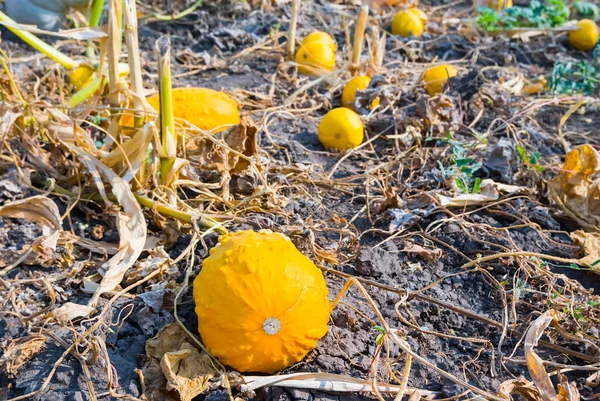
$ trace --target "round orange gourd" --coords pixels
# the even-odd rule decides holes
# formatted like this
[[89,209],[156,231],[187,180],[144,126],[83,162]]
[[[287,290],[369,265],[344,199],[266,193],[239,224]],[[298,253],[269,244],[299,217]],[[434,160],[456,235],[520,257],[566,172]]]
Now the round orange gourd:
[[[354,110],[354,104],[357,90],[363,90],[367,88],[371,80],[370,76],[357,76],[348,81],[342,93],[342,104],[343,106]],[[375,98],[372,102],[370,108],[372,110],[380,104],[379,99]]]
[[286,236],[266,230],[257,232],[249,230],[234,233],[220,237],[218,245],[212,249],[193,285],[193,296],[195,301],[199,332],[209,352],[227,365],[241,372],[256,372],[273,373],[301,360],[327,332],[330,309],[326,284],[321,272],[312,261],[302,254]]
[[424,24],[420,16],[416,12],[412,12],[408,10],[402,10],[397,13],[392,23],[391,31],[393,35],[398,35],[404,37],[408,37],[412,35],[418,37],[422,35],[424,28]]
[[330,110],[322,119],[318,127],[318,138],[321,144],[327,149],[346,150],[354,148],[360,145],[364,138],[364,127],[361,119],[359,115],[348,108],[341,107]]
[[320,42],[328,45],[334,53],[336,50],[336,43],[332,36],[325,32],[320,31],[316,31],[311,33],[302,40],[302,45],[306,45],[313,42]]
[[431,97],[432,96],[441,93],[445,84],[449,78],[454,77],[458,74],[458,69],[451,65],[438,65],[427,70],[423,75],[422,79],[425,84],[425,88]]
[[335,51],[331,49],[330,44],[319,41],[314,41],[301,45],[296,54],[295,61],[299,64],[298,71],[305,75],[314,76],[318,76],[324,73],[332,71],[335,65]]
[[577,30],[569,31],[568,38],[569,43],[575,48],[582,51],[588,51],[593,49],[597,45],[599,36],[599,29],[596,23],[589,19],[583,19],[577,22]]

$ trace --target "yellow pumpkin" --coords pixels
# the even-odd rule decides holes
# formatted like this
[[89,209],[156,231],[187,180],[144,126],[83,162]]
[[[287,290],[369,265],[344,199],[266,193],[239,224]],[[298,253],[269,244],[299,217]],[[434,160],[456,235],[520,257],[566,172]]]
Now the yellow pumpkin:
[[[369,85],[371,78],[367,76],[356,76],[351,79],[346,85],[342,93],[342,104],[343,106],[354,110],[354,104],[357,90],[365,90]],[[379,99],[375,98],[372,102],[370,108],[372,110],[380,104]]]
[[422,35],[424,28],[424,24],[420,16],[416,12],[412,12],[408,10],[402,10],[396,14],[391,27],[392,34],[397,35],[404,37],[414,36],[418,37]]
[[598,44],[599,29],[596,23],[589,19],[583,19],[577,22],[577,30],[569,31],[568,40],[571,45],[575,48],[582,51],[588,51],[593,49]]
[[321,272],[312,261],[302,254],[286,236],[266,230],[257,232],[249,230],[221,236],[217,246],[211,249],[209,257],[203,261],[202,270],[193,283],[193,296],[195,301],[199,332],[209,352],[227,365],[241,372],[256,372],[273,373],[301,360],[327,332],[330,309],[326,284]]
[[315,76],[319,76],[327,72],[331,72],[335,65],[335,52],[329,44],[319,41],[313,41],[309,43],[301,45],[296,54],[295,61],[299,64],[298,71],[304,75]]
[[[213,132],[219,132],[224,130],[233,125],[240,124],[240,116],[237,104],[233,99],[226,94],[222,92],[206,88],[176,88],[172,90],[174,115],[176,119],[184,120],[193,125],[201,129]],[[158,94],[146,98],[147,102],[153,107],[157,113],[160,109],[160,99]],[[133,113],[124,113],[121,119],[121,125],[125,127],[133,127]]]
[[353,111],[347,108],[342,107],[330,110],[323,118],[320,123],[318,129],[318,138],[321,144],[327,149],[342,150],[352,149],[360,145],[364,138],[364,127],[360,116]]
[[316,31],[311,33],[302,40],[302,45],[306,45],[313,42],[320,42],[328,45],[334,53],[336,50],[336,43],[332,36],[325,32],[320,31]]
[[423,75],[422,79],[425,84],[425,88],[430,96],[433,96],[437,94],[442,93],[444,85],[445,85],[449,78],[454,77],[458,74],[458,69],[451,65],[438,65],[427,70]]
[[426,24],[428,19],[426,14],[420,9],[414,7],[412,8],[411,8],[407,11],[417,16],[421,21],[424,26]]

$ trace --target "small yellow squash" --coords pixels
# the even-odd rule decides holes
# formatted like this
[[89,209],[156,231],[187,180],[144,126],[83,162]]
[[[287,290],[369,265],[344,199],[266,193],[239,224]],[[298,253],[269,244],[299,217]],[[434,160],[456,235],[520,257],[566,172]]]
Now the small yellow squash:
[[326,284],[321,272],[312,261],[302,254],[286,236],[266,230],[257,232],[249,230],[234,233],[220,237],[218,245],[212,249],[193,285],[193,296],[195,301],[199,332],[209,352],[227,365],[241,372],[256,372],[273,373],[301,360],[327,332],[330,309]]
[[364,127],[360,116],[353,111],[344,107],[331,109],[323,118],[320,123],[318,129],[318,138],[321,144],[327,149],[342,150],[346,150],[354,148],[360,145],[364,138]]
[[[343,106],[354,110],[354,104],[357,90],[363,91],[369,86],[371,79],[369,76],[357,76],[348,81],[342,93],[342,104]],[[377,98],[372,101],[370,108],[372,110],[380,104],[379,99]]]
[[409,10],[402,10],[397,13],[392,23],[392,27],[391,28],[392,34],[401,36],[402,37],[406,37],[413,36],[417,37],[421,36],[424,30],[424,22],[422,21],[422,17],[418,12]]
[[336,58],[335,53],[330,44],[322,41],[313,41],[301,45],[296,54],[295,61],[299,64],[298,71],[302,74],[312,76],[319,76],[324,73],[331,72],[335,65]]
[[599,29],[596,23],[589,19],[583,19],[577,22],[577,30],[569,31],[568,40],[571,45],[576,49],[583,51],[588,51],[593,49],[598,44]]
[[445,85],[449,78],[454,77],[458,74],[458,69],[451,65],[438,65],[427,70],[423,75],[422,79],[425,85],[425,88],[430,96],[433,96],[437,94],[442,93],[444,85]]
[[302,45],[306,45],[313,42],[318,42],[326,44],[331,48],[334,53],[336,50],[336,43],[332,36],[325,32],[319,31],[314,31],[307,36],[301,41]]
[[[173,106],[175,118],[187,121],[201,129],[213,132],[219,132],[224,130],[233,125],[240,124],[240,116],[237,104],[233,99],[223,92],[218,91],[206,88],[176,88],[172,90],[173,98]],[[159,95],[157,94],[146,99],[148,102],[157,112],[160,108],[159,103]]]

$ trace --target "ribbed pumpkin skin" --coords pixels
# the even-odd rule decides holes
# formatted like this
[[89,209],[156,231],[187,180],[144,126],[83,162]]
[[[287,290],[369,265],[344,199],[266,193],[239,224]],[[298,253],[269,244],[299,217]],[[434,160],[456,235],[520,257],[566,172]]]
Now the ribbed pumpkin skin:
[[[206,88],[176,88],[172,90],[175,118],[185,120],[201,129],[216,132],[222,131],[232,125],[236,125],[240,123],[240,117],[237,105],[234,100],[225,93]],[[147,98],[148,103],[156,110],[159,111],[159,95],[157,94]]]
[[[219,244],[210,251],[210,255],[203,263],[202,270],[194,282],[193,292],[201,337],[209,352],[227,365],[241,372],[256,372],[273,373],[301,360],[327,332],[330,309],[326,284],[322,273],[308,258],[298,251],[290,239],[283,235],[265,230],[260,232],[243,231],[221,236]],[[269,335],[262,326],[273,317],[280,322],[279,332]]]

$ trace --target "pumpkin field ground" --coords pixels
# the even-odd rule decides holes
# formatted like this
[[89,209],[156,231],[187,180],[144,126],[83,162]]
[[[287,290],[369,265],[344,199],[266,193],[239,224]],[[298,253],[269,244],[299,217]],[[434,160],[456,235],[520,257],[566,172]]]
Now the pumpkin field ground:
[[[268,229],[286,234],[302,252],[323,269],[331,300],[337,296],[350,276],[359,279],[387,321],[417,354],[446,372],[490,394],[532,401],[547,401],[537,391],[526,362],[523,337],[545,311],[556,310],[561,319],[545,331],[534,351],[545,361],[552,385],[572,383],[584,400],[598,399],[600,348],[600,271],[565,262],[589,256],[569,234],[581,229],[580,222],[564,210],[549,191],[565,162],[565,142],[571,150],[584,143],[600,150],[600,103],[595,96],[556,96],[544,90],[538,78],[551,75],[556,60],[590,60],[592,55],[571,49],[564,33],[547,33],[524,40],[498,35],[486,36],[464,21],[476,15],[470,1],[421,0],[420,7],[429,15],[428,29],[421,38],[387,37],[384,64],[373,73],[373,83],[361,96],[370,101],[377,94],[382,106],[362,117],[367,129],[363,146],[347,152],[331,152],[322,147],[316,134],[319,122],[329,109],[340,106],[340,96],[348,71],[317,81],[297,74],[292,63],[285,63],[285,37],[289,24],[291,4],[206,1],[199,9],[176,21],[140,22],[139,32],[144,86],[156,91],[157,65],[155,42],[162,34],[170,36],[174,87],[207,87],[229,93],[249,120],[248,141],[256,140],[253,168],[230,174],[228,200],[223,197],[223,169],[203,170],[206,154],[189,152],[190,167],[199,181],[214,187],[180,189],[177,195],[191,207],[224,219],[227,230]],[[84,286],[108,258],[74,241],[60,245],[51,257],[17,265],[0,274],[0,350],[4,352],[24,340],[23,359],[8,370],[7,358],[0,357],[0,400],[9,400],[41,389],[30,400],[113,400],[118,395],[149,400],[181,400],[176,391],[167,391],[164,374],[152,364],[146,342],[179,319],[192,334],[198,331],[191,284],[219,236],[213,231],[201,237],[190,258],[162,266],[163,272],[109,303],[116,290],[99,299],[97,310],[109,309],[108,318],[88,339],[83,333],[95,324],[94,318],[60,324],[46,317],[47,305],[86,304],[93,296]],[[73,159],[48,136],[37,137],[32,128],[11,136],[0,128],[0,206],[42,193],[58,204],[64,231],[89,240],[119,244],[119,226],[100,203],[78,202],[35,184],[46,177],[91,191],[92,181]],[[328,333],[305,359],[280,373],[322,372],[369,380],[376,370],[378,383],[399,384],[407,357],[389,340],[378,341],[378,317],[357,287],[352,287],[332,313]],[[64,107],[67,94],[61,72],[2,27],[0,47],[11,59],[11,74],[31,103],[44,101]],[[369,392],[341,392],[269,386],[243,394],[238,372],[212,374],[204,391],[193,400],[230,400],[230,392],[241,399],[292,401],[369,400],[378,398]],[[342,22],[353,27],[357,4],[303,1],[298,23],[299,38],[315,30],[329,31],[338,43],[338,67],[347,64],[350,56]],[[140,259],[165,262],[186,254],[197,237],[193,227],[145,210],[149,239],[165,249]],[[0,217],[0,270],[12,265],[42,234],[41,226],[26,220]],[[476,395],[452,380],[413,360],[407,385],[431,399],[471,399]],[[429,97],[419,79],[426,67],[439,61],[452,62],[460,74],[449,81],[443,96]],[[186,1],[150,2],[165,14],[190,6]],[[387,31],[394,11],[386,6],[371,15]],[[149,273],[136,263],[134,279],[126,275],[120,290]],[[66,41],[60,49],[70,54],[81,54],[85,46]],[[19,105],[1,101],[0,114],[19,111]],[[472,189],[458,204],[457,181]],[[0,86],[10,87],[6,73],[0,72]],[[64,352],[75,340],[81,341],[71,354]],[[21,169],[26,170],[31,186],[24,183]],[[394,400],[394,394],[382,394],[384,400]],[[95,349],[97,362],[88,360]]]

